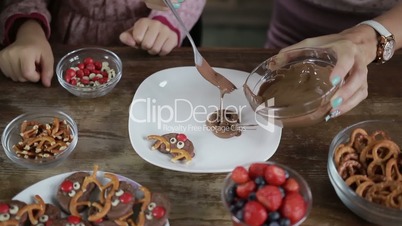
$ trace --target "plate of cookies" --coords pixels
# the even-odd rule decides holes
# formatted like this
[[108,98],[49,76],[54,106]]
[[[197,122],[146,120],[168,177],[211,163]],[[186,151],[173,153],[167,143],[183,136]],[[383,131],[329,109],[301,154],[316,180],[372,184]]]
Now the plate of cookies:
[[153,193],[147,188],[130,179],[120,175],[107,172],[99,171],[96,165],[93,171],[80,171],[64,173],[50,177],[30,186],[18,194],[9,201],[1,201],[0,205],[4,214],[6,222],[1,221],[7,225],[38,225],[42,226],[49,225],[63,225],[84,226],[89,225],[101,226],[108,225],[169,226],[168,217],[170,209],[170,202],[166,195],[159,193]]
[[129,109],[128,127],[130,140],[133,148],[140,157],[154,165],[171,170],[194,173],[213,173],[230,172],[234,167],[252,162],[268,160],[276,151],[280,142],[282,128],[273,124],[266,126],[267,122],[254,112],[248,103],[242,89],[244,83],[249,73],[232,69],[214,68],[217,72],[226,76],[238,89],[224,96],[222,104],[220,100],[220,90],[203,78],[194,67],[177,67],[159,71],[151,75],[143,81],[136,91]]

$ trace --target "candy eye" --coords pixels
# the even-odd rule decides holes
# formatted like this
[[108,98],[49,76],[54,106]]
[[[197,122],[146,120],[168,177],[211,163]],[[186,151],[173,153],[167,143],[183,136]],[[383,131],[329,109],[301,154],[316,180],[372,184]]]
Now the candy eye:
[[39,219],[39,221],[44,223],[48,221],[49,219],[48,215],[42,215]]
[[121,189],[119,189],[115,194],[115,196],[119,197],[120,196],[124,194],[124,191]]
[[148,209],[150,211],[152,211],[156,206],[157,205],[153,202],[151,202],[150,204],[149,202]]
[[111,206],[116,206],[120,203],[119,199],[114,199],[116,200],[113,200],[111,204],[113,205]]
[[70,197],[74,197],[76,194],[75,190],[73,190],[69,192],[68,195]]
[[171,144],[175,144],[177,141],[177,139],[173,137],[171,139],[170,137],[170,142]]
[[145,213],[147,214],[145,215],[147,220],[152,220],[153,219],[152,212],[147,212],[149,213]]
[[0,214],[0,222],[4,221],[8,221],[10,218],[10,214],[6,213],[4,214]]
[[75,190],[81,189],[80,188],[81,186],[79,182],[74,182],[73,187]]
[[14,215],[17,214],[18,210],[19,212],[19,207],[15,205],[11,205],[9,210],[10,214]]
[[185,145],[183,141],[179,141],[176,146],[178,147],[176,148],[182,149]]

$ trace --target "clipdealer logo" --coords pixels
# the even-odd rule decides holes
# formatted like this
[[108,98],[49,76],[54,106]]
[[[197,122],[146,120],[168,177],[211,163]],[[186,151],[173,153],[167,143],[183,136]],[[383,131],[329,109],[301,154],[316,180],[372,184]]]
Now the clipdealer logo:
[[[158,129],[169,131],[180,131],[184,132],[191,131],[200,131],[211,130],[211,128],[207,127],[205,123],[206,121],[212,113],[219,111],[219,107],[215,105],[195,105],[186,99],[175,99],[173,104],[159,104],[155,98],[146,98],[144,99],[136,99],[131,103],[130,110],[130,119],[138,123],[149,123],[156,124]],[[266,106],[274,106],[274,98],[272,98],[258,106],[254,112],[254,116],[255,122],[247,123],[248,124],[255,124],[272,133],[275,132],[275,120],[266,116],[274,113],[266,110]],[[243,121],[242,118],[246,113],[243,111],[249,106],[243,105],[236,106],[234,105],[228,105],[222,110],[226,111],[230,111],[238,115],[240,123],[239,129],[243,131],[249,129],[247,124],[243,129],[242,125]],[[145,109],[145,113],[141,114],[137,113],[133,114],[136,108],[139,109]],[[195,125],[189,122],[195,122],[200,125]],[[228,117],[225,121],[231,121]]]

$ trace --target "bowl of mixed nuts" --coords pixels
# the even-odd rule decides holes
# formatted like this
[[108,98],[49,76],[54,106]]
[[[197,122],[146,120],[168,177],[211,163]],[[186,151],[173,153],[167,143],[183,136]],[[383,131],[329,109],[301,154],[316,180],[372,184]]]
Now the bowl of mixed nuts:
[[86,98],[93,98],[103,96],[109,93],[114,88],[121,78],[122,74],[122,63],[119,57],[111,51],[106,49],[92,47],[90,48],[82,48],[70,52],[60,59],[56,67],[56,73],[60,84],[68,91],[76,96]]
[[38,169],[54,167],[62,163],[74,150],[78,140],[78,131],[76,122],[67,114],[61,111],[53,110],[47,110],[42,112],[33,112],[20,115],[11,121],[6,127],[2,135],[2,145],[5,152],[9,159],[20,166],[32,169]]

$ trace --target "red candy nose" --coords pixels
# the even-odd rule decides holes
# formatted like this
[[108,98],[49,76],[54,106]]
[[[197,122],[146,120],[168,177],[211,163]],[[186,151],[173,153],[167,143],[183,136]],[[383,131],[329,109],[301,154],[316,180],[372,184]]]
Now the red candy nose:
[[157,206],[152,210],[152,214],[154,218],[159,219],[165,216],[166,212],[165,208],[161,206]]
[[182,134],[177,134],[176,137],[178,141],[183,141],[184,143],[187,139],[186,135]]
[[60,189],[64,192],[71,192],[69,191],[73,190],[73,182],[68,180],[65,180],[61,185]]
[[9,206],[8,205],[4,203],[0,203],[0,212],[1,214],[6,213],[10,212],[9,211]]
[[126,192],[122,195],[121,195],[119,199],[120,201],[121,202],[125,204],[130,203],[128,202],[132,201],[133,196],[131,196],[133,195],[127,192]]
[[81,222],[81,218],[77,216],[68,216],[67,221],[72,224],[77,224]]

